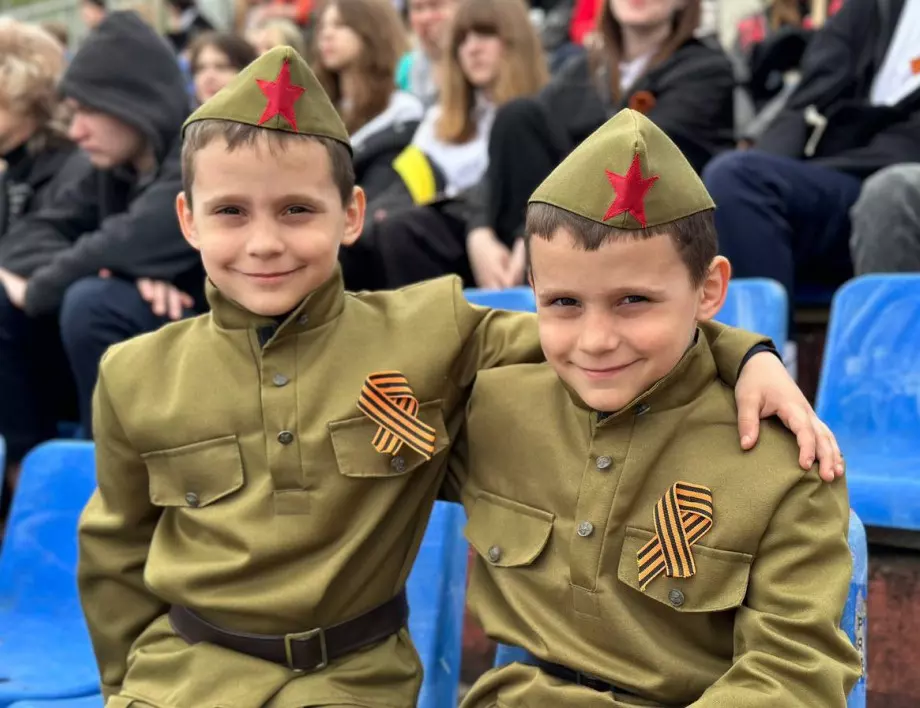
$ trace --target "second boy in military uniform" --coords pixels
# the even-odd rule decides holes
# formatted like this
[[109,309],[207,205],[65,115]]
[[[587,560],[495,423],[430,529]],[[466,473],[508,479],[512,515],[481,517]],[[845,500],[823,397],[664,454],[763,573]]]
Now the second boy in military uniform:
[[846,486],[841,482],[826,485],[794,464],[795,439],[777,424],[767,424],[755,451],[743,454],[734,442],[735,405],[730,391],[718,380],[713,352],[697,326],[716,314],[724,298],[731,267],[717,255],[711,200],[700,180],[674,144],[642,114],[624,110],[575,150],[532,196],[526,225],[542,343],[549,363],[508,367],[479,374],[469,405],[467,477],[457,477],[468,514],[467,536],[478,553],[467,598],[490,637],[525,649],[538,659],[537,667],[515,663],[484,676],[467,697],[462,708],[686,706],[697,708],[842,708],[859,672],[858,654],[838,627],[851,576]]

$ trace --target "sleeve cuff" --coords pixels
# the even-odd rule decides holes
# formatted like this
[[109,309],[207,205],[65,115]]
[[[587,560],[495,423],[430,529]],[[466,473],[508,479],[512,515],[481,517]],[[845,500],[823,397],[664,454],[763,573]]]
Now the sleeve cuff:
[[755,345],[749,349],[742,359],[741,363],[738,370],[738,376],[740,377],[741,372],[750,359],[757,354],[764,352],[768,352],[777,356],[782,363],[782,357],[772,342],[768,343],[762,342]]

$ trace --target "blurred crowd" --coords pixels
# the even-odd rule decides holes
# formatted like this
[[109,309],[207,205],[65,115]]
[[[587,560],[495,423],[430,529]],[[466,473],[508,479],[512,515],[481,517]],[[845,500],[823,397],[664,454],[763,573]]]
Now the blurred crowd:
[[138,12],[110,11],[103,0],[79,0],[87,34],[73,47],[62,25],[35,25],[0,18],[0,434],[7,440],[10,486],[24,452],[71,421],[91,437],[90,402],[100,357],[109,345],[205,310],[199,260],[180,234],[173,202],[181,189],[180,126],[194,106],[211,98],[258,55],[277,45],[290,45],[308,59],[351,133],[357,181],[367,193],[369,208],[363,236],[339,255],[348,288],[393,288],[451,272],[470,285],[497,289],[525,283],[526,258],[520,240],[527,197],[570,150],[623,107],[649,115],[686,154],[715,198],[721,251],[733,262],[735,277],[774,277],[792,294],[805,283],[834,287],[856,272],[920,270],[920,0],[775,0],[739,22],[733,46],[701,30],[702,0],[366,0],[239,0],[231,27],[217,28],[191,0],[168,0],[165,37]]

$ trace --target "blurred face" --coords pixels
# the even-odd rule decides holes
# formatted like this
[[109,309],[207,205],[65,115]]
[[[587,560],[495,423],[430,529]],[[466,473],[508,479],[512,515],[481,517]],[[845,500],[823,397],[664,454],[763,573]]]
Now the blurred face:
[[579,248],[570,234],[560,229],[550,241],[535,237],[530,241],[533,284],[537,301],[540,336],[544,353],[558,375],[593,409],[610,413],[622,409],[671,371],[691,344],[697,322],[714,316],[723,302],[729,275],[728,261],[716,258],[703,285],[695,288],[670,236],[662,235],[643,240],[635,239],[611,240],[592,253]]
[[639,30],[656,28],[670,22],[675,12],[684,6],[686,0],[609,0],[612,15],[623,27]]
[[458,49],[458,61],[465,77],[475,88],[487,89],[493,86],[498,77],[504,52],[502,40],[496,35],[470,31],[465,36]]
[[196,97],[201,104],[211,98],[237,75],[238,71],[231,63],[228,57],[215,46],[205,46],[199,53],[194,69],[194,84]]
[[70,139],[80,147],[88,156],[93,165],[101,169],[110,169],[116,166],[129,164],[137,160],[144,152],[147,146],[146,140],[140,131],[110,115],[80,104],[68,98],[68,102],[73,110],[73,117],[68,133]]
[[89,29],[93,29],[105,18],[105,10],[92,3],[83,1],[80,5],[80,11],[81,19],[85,27]]
[[344,24],[337,6],[332,4],[323,12],[318,29],[318,48],[321,62],[326,69],[333,72],[338,72],[353,66],[359,57],[363,46],[360,36],[352,29]]
[[455,12],[457,0],[410,0],[408,5],[409,15],[409,23],[413,34],[417,37],[422,49],[429,57],[438,58],[446,42],[449,24]]
[[222,293],[252,313],[272,317],[286,314],[330,278],[334,270],[340,245],[353,243],[360,234],[364,213],[364,195],[358,188],[348,207],[344,207],[332,176],[330,159],[325,147],[314,141],[292,142],[281,149],[261,139],[254,144],[229,151],[224,140],[213,141],[196,154],[192,207],[181,193],[176,202],[181,227],[188,242],[199,251],[207,274]]
[[33,135],[38,128],[37,121],[32,117],[23,115],[17,111],[6,107],[0,101],[0,156],[22,145]]

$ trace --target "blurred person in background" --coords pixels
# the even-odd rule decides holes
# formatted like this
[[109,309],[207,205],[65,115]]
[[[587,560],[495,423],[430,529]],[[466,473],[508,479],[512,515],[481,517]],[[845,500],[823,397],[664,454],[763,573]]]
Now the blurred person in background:
[[243,38],[233,33],[209,32],[198,36],[189,47],[189,62],[194,88],[195,100],[199,105],[210,99],[244,68],[258,56],[255,48]]
[[480,288],[506,287],[524,282],[523,261],[510,258],[514,244],[522,232],[526,202],[533,190],[574,147],[625,106],[644,113],[665,132],[699,172],[715,154],[734,146],[734,77],[731,63],[720,47],[694,37],[700,21],[700,0],[605,0],[600,14],[597,38],[590,51],[569,61],[536,97],[517,99],[499,109],[489,143],[489,168],[486,180],[486,211],[479,219],[484,225],[469,232],[468,248]]
[[149,288],[148,277],[168,281],[203,299],[204,280],[199,257],[182,237],[175,211],[175,197],[181,189],[180,128],[190,109],[185,83],[173,53],[161,37],[134,12],[112,12],[86,38],[65,71],[58,87],[73,115],[68,134],[92,165],[83,178],[68,185],[58,197],[20,219],[0,242],[0,432],[7,440],[9,461],[15,466],[32,446],[55,435],[59,420],[72,420],[75,407],[87,434],[91,426],[91,398],[101,356],[111,344],[157,328],[196,305],[192,298],[167,307]]
[[317,77],[338,111],[349,133],[354,157],[356,180],[371,201],[398,179],[391,164],[409,142],[422,117],[424,109],[420,100],[411,94],[397,89],[394,82],[396,64],[408,46],[404,25],[390,0],[331,0],[319,10],[315,35],[314,68]]
[[461,0],[451,23],[443,67],[443,85],[438,103],[428,109],[407,153],[415,154],[403,163],[402,157],[396,163],[401,180],[380,199],[367,202],[371,221],[357,244],[340,252],[349,288],[392,288],[449,273],[459,273],[470,285],[473,279],[465,243],[472,217],[480,213],[480,186],[489,165],[489,139],[497,109],[515,99],[534,94],[547,84],[548,72],[539,37],[529,21],[526,6],[522,0]]
[[450,24],[459,0],[408,0],[408,22],[412,34],[418,46],[405,55],[400,62],[397,71],[397,83],[400,88],[414,94],[427,106],[431,106],[437,101],[439,90],[439,68],[447,41]]
[[79,10],[82,23],[87,30],[93,30],[105,17],[107,13],[106,0],[80,0],[79,5]]
[[67,137],[68,112],[57,92],[57,85],[65,66],[63,49],[56,39],[39,27],[0,17],[0,242],[22,217],[53,203],[70,183],[83,178],[89,172],[89,164]]
[[290,46],[302,56],[307,58],[307,42],[301,30],[292,21],[281,18],[263,20],[255,24],[246,32],[245,37],[255,49],[260,56],[276,46]]

